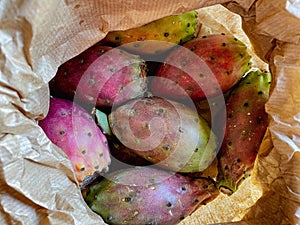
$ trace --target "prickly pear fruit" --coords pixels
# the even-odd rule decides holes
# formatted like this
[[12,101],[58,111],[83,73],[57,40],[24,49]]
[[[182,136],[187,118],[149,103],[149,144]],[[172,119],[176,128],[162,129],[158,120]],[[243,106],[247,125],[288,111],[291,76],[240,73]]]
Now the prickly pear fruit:
[[110,158],[108,145],[106,137],[105,137],[97,126],[92,117],[85,109],[75,103],[65,99],[55,98],[51,98],[49,111],[46,117],[38,123],[50,140],[64,151],[70,160],[74,169],[78,182],[80,183],[87,177],[97,171],[107,170],[111,161]]
[[135,224],[173,225],[178,223],[193,212],[202,205],[211,201],[218,196],[219,193],[212,180],[204,178],[193,179],[188,177],[148,167],[137,167],[118,171],[108,175],[101,181],[90,186],[85,199],[89,207],[95,212],[102,216],[105,222],[109,224],[116,224],[120,225]]
[[[151,90],[155,96],[162,96],[175,99],[184,99],[188,96],[194,100],[203,99],[218,95],[234,86],[250,68],[251,62],[250,63],[251,56],[248,54],[246,45],[231,35],[219,34],[213,34],[189,41],[182,46],[176,46],[166,58],[164,64],[161,65],[156,74],[157,77],[166,78],[164,79],[154,79],[151,83]],[[180,91],[181,87],[184,91]]]
[[182,14],[167,16],[146,24],[142,26],[122,31],[113,31],[109,32],[102,42],[106,44],[112,44],[116,46],[122,45],[126,50],[131,51],[138,54],[155,54],[164,52],[175,46],[177,44],[181,44],[185,42],[194,38],[199,27],[197,16],[197,11],[190,11]]
[[217,185],[225,193],[231,194],[237,190],[238,186],[244,178],[250,174],[253,168],[256,157],[262,140],[268,125],[268,116],[265,110],[265,104],[268,99],[271,78],[271,74],[267,72],[255,71],[246,75],[234,89],[226,103],[227,116],[227,120],[224,139],[218,156],[219,160],[219,172],[217,180]]
[[50,90],[52,96],[65,98],[68,97],[71,101],[74,97],[78,101],[93,105],[100,106],[109,107],[115,104],[120,104],[132,98],[142,96],[146,90],[146,69],[145,62],[139,56],[131,54],[119,49],[96,44],[63,64],[59,67],[55,76],[50,82]]
[[140,156],[152,163],[170,170],[184,172],[198,172],[204,170],[209,166],[216,156],[217,148],[217,139],[205,120],[199,116],[196,110],[193,110],[184,104],[153,96],[132,100],[123,105],[118,107],[111,112],[109,116],[109,121],[112,132],[120,141],[120,142]]

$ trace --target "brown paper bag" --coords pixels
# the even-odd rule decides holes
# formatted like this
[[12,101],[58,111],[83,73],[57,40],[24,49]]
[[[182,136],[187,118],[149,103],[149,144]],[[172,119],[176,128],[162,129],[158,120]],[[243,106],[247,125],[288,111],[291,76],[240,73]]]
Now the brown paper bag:
[[48,81],[54,76],[59,65],[81,52],[103,38],[107,32],[111,30],[131,28],[171,14],[181,13],[193,9],[199,9],[199,16],[203,25],[200,34],[219,32],[227,32],[235,35],[247,44],[253,55],[256,68],[270,68],[273,78],[271,95],[266,107],[270,120],[269,127],[261,146],[251,178],[247,179],[235,194],[229,197],[222,194],[214,201],[200,208],[180,224],[252,224],[277,225],[299,224],[300,216],[300,154],[300,101],[300,8],[298,0],[240,0],[232,1],[218,0],[196,1],[169,0],[165,1],[110,1],[106,0],[98,1],[21,0],[17,1],[3,0],[0,3],[0,183],[0,224],[76,224],[80,225],[104,224],[102,219],[88,208],[83,199],[70,163],[66,156],[60,149],[50,142],[37,124],[47,113],[49,105]]

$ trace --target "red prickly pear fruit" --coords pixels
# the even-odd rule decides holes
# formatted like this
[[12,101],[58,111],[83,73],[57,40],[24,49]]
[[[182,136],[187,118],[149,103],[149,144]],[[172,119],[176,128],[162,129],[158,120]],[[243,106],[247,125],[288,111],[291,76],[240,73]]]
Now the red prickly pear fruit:
[[107,171],[110,163],[111,162],[107,140],[94,121],[92,116],[83,108],[75,103],[69,100],[57,98],[50,98],[50,104],[49,111],[46,117],[38,123],[50,140],[56,145],[63,150],[70,160],[74,169],[78,182],[81,183],[87,177],[98,171]]
[[66,98],[72,100],[76,97],[76,101],[80,101],[87,104],[105,107],[110,107],[114,104],[120,104],[130,99],[138,97],[143,95],[147,88],[146,79],[146,64],[139,56],[128,53],[120,49],[96,44],[73,58],[62,64],[59,68],[55,76],[49,83],[51,94],[52,96]]
[[268,115],[265,110],[265,103],[268,101],[271,78],[271,74],[267,72],[256,71],[252,71],[242,79],[234,89],[226,102],[227,120],[224,137],[220,151],[218,155],[219,163],[219,170],[217,180],[217,185],[224,193],[231,194],[236,191],[243,179],[250,175],[253,168],[260,145],[262,141],[268,125]]
[[108,116],[110,125],[112,132],[118,139],[121,143],[136,154],[142,157],[152,163],[169,170],[187,173],[190,172],[199,172],[204,170],[209,166],[216,156],[217,152],[218,142],[216,137],[204,119],[198,115],[197,111],[181,103],[157,97],[145,97],[138,99],[132,100],[123,105],[116,108]]
[[92,184],[88,189],[86,193],[85,200],[88,205],[91,209],[102,217],[107,224],[116,224],[120,225],[131,224],[144,224],[167,225],[173,225],[178,223],[191,214],[202,205],[208,203],[217,197],[219,192],[211,179],[203,178],[192,179],[192,178],[178,174],[171,173],[166,171],[148,167],[134,167],[134,168],[119,170],[109,174],[99,182]]
[[177,99],[184,99],[187,97],[197,100],[203,99],[218,95],[228,90],[235,85],[250,68],[251,64],[250,60],[251,58],[247,50],[247,46],[232,35],[213,34],[189,41],[182,46],[178,46],[172,50],[158,70],[156,76],[161,79],[155,79],[151,82],[150,89],[154,95]]

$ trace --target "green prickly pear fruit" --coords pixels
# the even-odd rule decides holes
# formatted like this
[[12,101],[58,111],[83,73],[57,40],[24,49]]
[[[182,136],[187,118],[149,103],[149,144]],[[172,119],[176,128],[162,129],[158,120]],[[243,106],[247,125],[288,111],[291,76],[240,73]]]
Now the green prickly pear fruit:
[[186,42],[194,38],[199,27],[197,16],[198,12],[194,10],[182,14],[167,16],[151,22],[139,27],[134,28],[122,31],[113,31],[109,32],[102,42],[106,44],[113,44],[114,46],[118,46],[122,45],[125,49],[133,52],[139,54],[153,54],[162,53],[168,50],[177,44],[181,44]]
[[85,191],[84,198],[89,207],[95,212],[100,215],[107,224],[118,225],[126,225],[130,224],[135,225],[145,224],[166,225],[173,225],[178,223],[193,212],[202,205],[211,201],[218,196],[219,193],[212,180],[205,178],[199,178],[193,179],[189,177],[167,171],[157,169],[148,167],[134,167],[134,168],[119,170],[105,176],[100,182],[96,182],[89,186]]
[[268,115],[265,110],[265,103],[268,101],[271,78],[270,72],[252,71],[242,79],[234,89],[226,102],[227,120],[224,139],[218,156],[219,162],[219,170],[217,180],[217,186],[225,193],[231,194],[236,191],[241,181],[251,174],[258,151],[268,125]]
[[216,156],[217,152],[218,142],[216,137],[205,120],[194,110],[184,104],[157,97],[145,97],[138,99],[132,100],[123,105],[118,107],[111,112],[109,116],[109,121],[112,132],[128,149],[152,163],[170,170],[182,172],[197,172],[202,171],[209,166]]

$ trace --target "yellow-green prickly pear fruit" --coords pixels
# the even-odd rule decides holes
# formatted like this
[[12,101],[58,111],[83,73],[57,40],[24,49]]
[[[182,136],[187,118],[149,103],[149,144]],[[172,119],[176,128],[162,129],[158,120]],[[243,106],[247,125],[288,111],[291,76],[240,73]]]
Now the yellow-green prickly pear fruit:
[[149,55],[162,53],[168,50],[177,44],[181,44],[193,39],[196,35],[200,26],[198,19],[198,14],[196,10],[192,10],[181,14],[167,16],[151,22],[139,27],[121,31],[112,31],[108,33],[106,37],[102,41],[103,43],[108,44],[115,46],[121,46],[128,50],[138,54],[144,54]]

